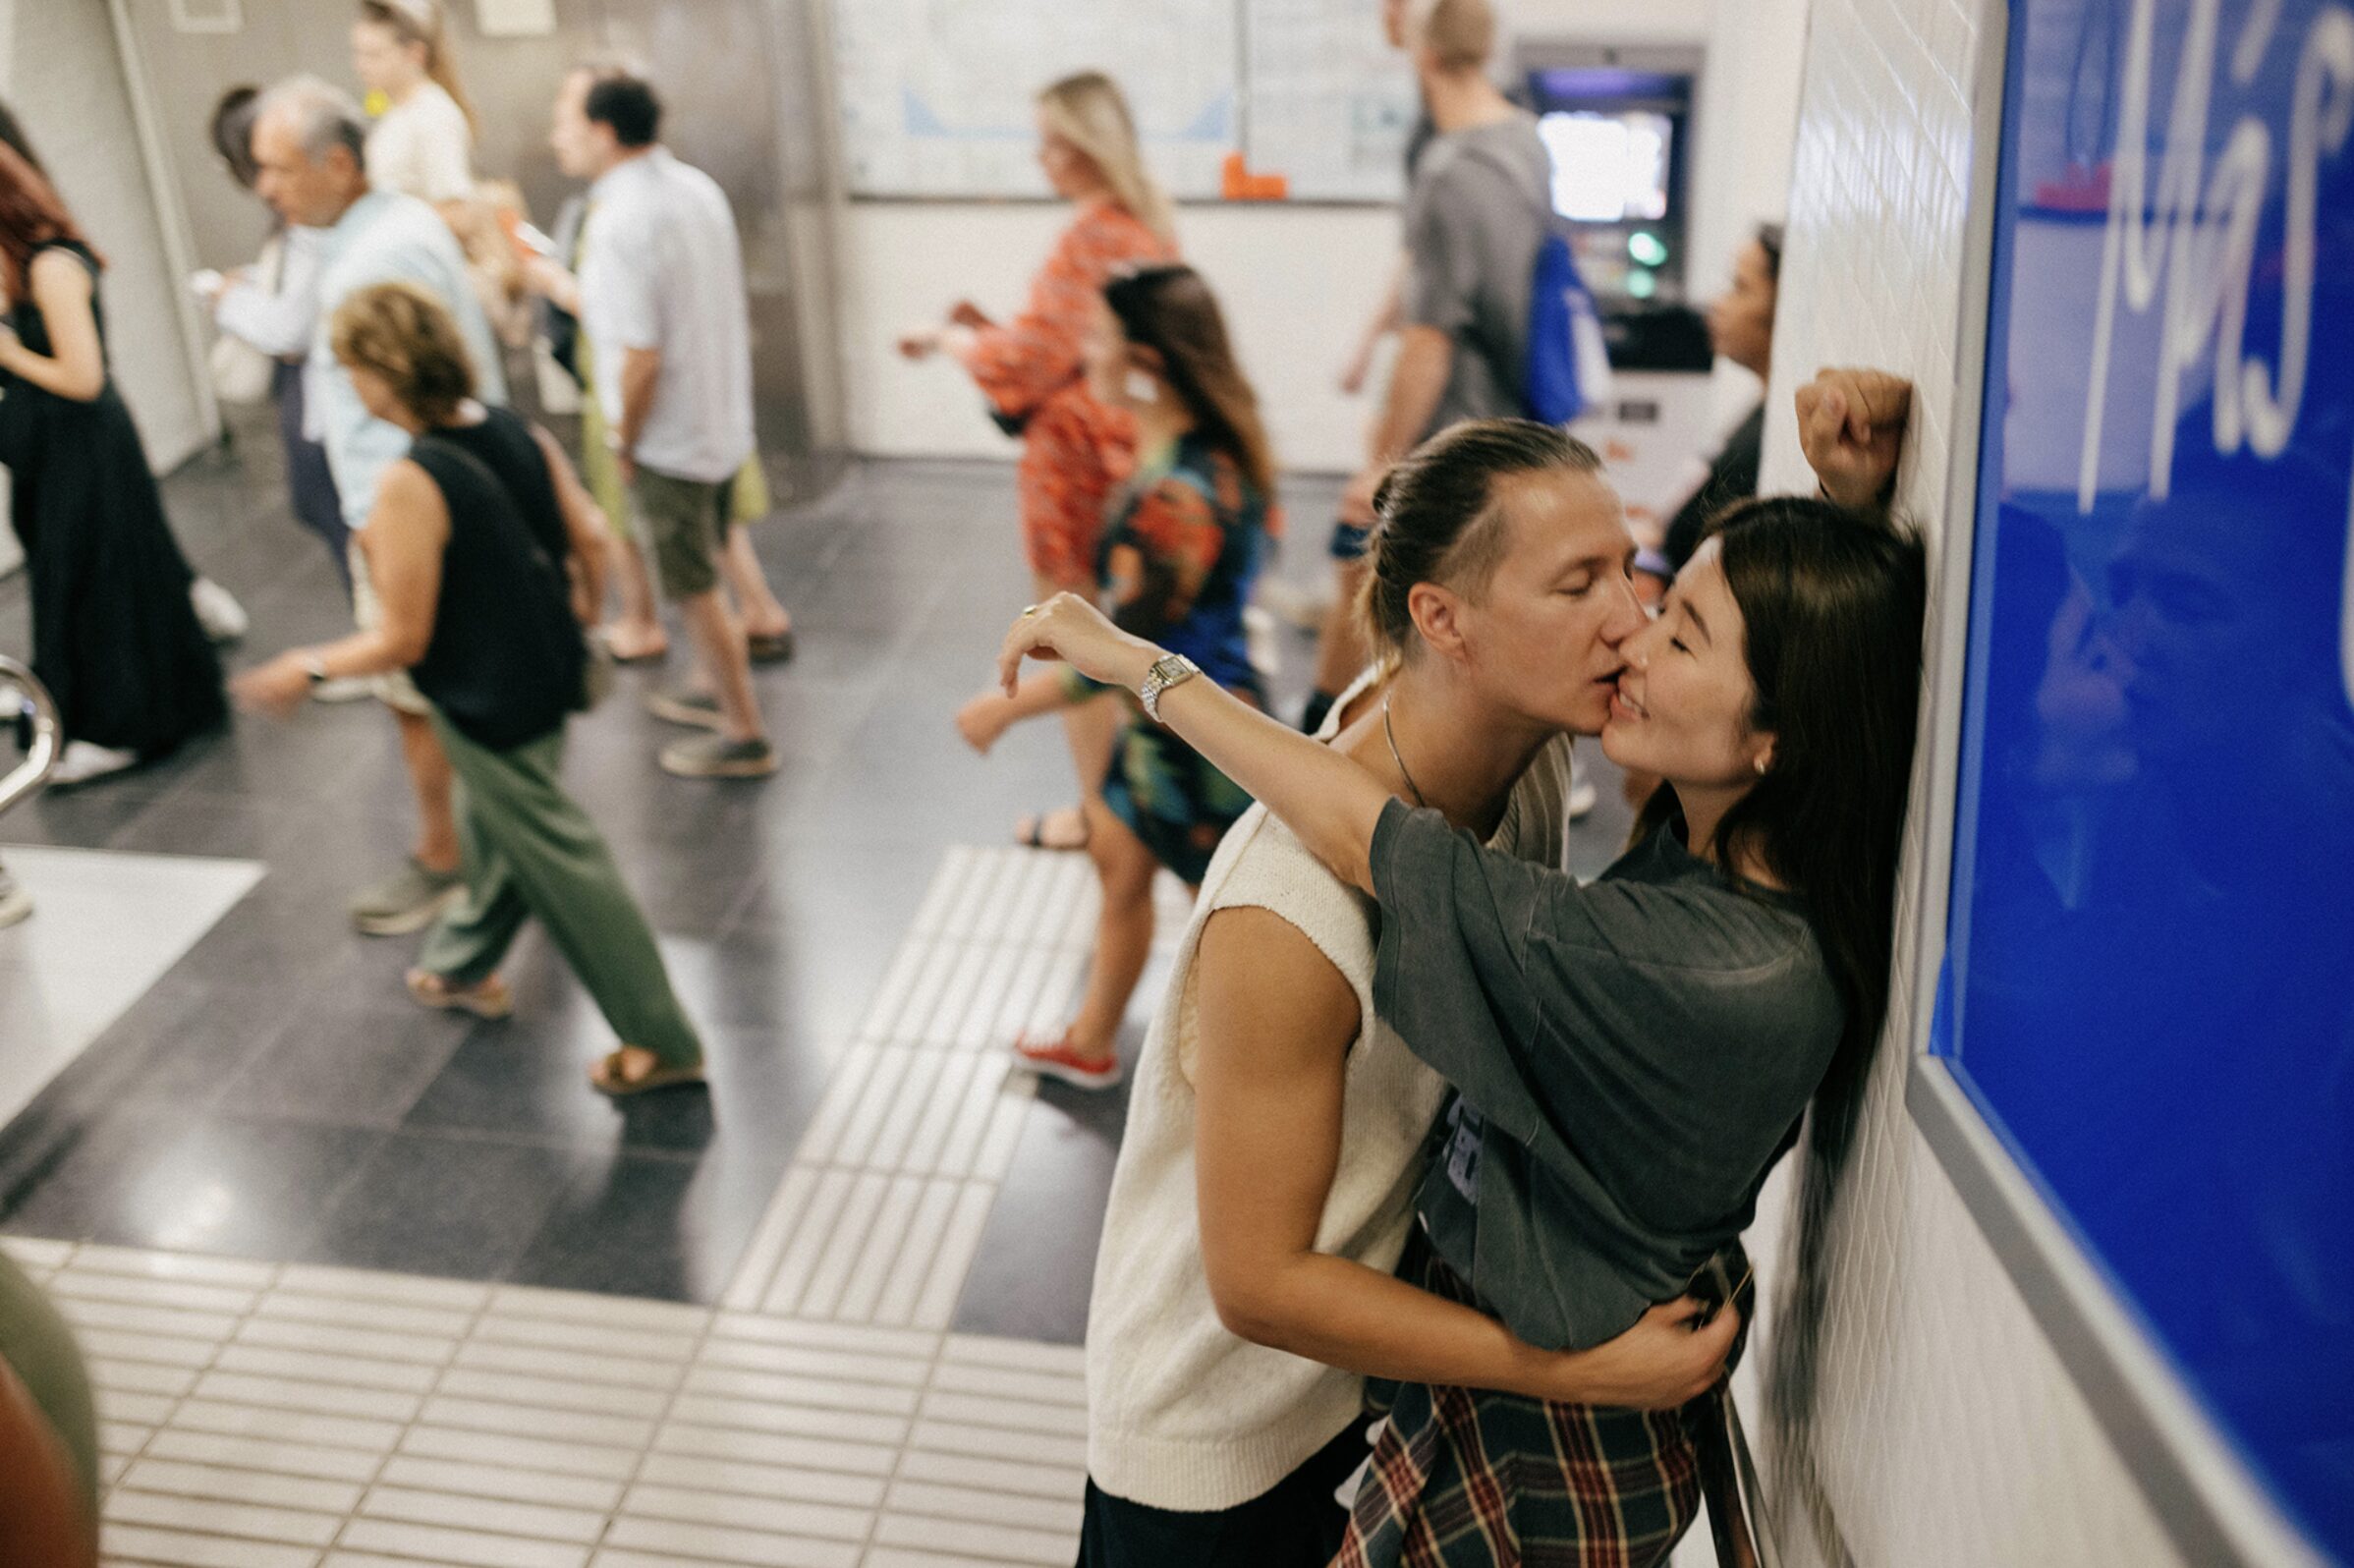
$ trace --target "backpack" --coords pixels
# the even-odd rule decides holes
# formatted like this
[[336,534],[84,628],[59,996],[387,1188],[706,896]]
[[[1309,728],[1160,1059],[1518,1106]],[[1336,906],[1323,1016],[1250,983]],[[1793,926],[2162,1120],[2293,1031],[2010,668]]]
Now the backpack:
[[[1547,191],[1541,190],[1533,196],[1544,217],[1545,229],[1532,268],[1530,301],[1517,385],[1526,416],[1546,424],[1566,425],[1608,398],[1612,377],[1598,308],[1576,266],[1570,224],[1553,209]],[[1470,150],[1530,196],[1524,178],[1501,159],[1481,146]]]

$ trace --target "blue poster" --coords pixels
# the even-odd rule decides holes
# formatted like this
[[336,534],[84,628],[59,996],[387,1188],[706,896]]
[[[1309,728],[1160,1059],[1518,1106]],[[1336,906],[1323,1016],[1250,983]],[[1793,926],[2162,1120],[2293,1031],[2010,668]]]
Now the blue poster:
[[2005,102],[1949,948],[1951,1014],[1943,1047],[1960,1082],[2250,1470],[2326,1553],[2354,1562],[2354,5],[2317,0],[2014,0]]

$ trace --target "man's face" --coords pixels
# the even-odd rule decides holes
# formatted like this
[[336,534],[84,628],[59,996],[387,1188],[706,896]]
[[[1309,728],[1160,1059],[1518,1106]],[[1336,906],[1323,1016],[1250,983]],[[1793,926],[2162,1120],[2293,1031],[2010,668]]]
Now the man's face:
[[296,132],[283,116],[269,115],[256,124],[251,140],[256,169],[255,192],[287,224],[318,228],[331,227],[359,196],[364,182],[348,149],[337,147],[315,161],[306,153]]
[[1457,615],[1467,671],[1504,706],[1551,728],[1590,735],[1601,732],[1624,659],[1617,646],[1646,623],[1628,577],[1634,549],[1618,495],[1599,475],[1557,470],[1501,479],[1494,502],[1505,508],[1506,549],[1487,582],[1460,594]]
[[589,121],[586,112],[586,102],[592,84],[588,72],[574,72],[565,79],[555,102],[549,142],[561,170],[570,179],[591,179],[602,173],[610,158],[611,129]]

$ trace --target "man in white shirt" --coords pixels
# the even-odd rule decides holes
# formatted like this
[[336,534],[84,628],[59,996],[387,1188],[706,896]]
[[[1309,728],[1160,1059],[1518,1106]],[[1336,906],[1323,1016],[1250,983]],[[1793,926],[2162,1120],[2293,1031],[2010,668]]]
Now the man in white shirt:
[[579,278],[579,313],[594,354],[594,387],[664,592],[679,604],[709,690],[665,695],[648,704],[658,716],[715,732],[665,748],[658,758],[665,770],[685,777],[757,777],[778,766],[753,694],[746,636],[719,590],[719,566],[731,522],[733,482],[755,448],[749,312],[738,231],[726,197],[710,177],[679,161],[656,140],[662,106],[647,82],[624,72],[569,77],[557,109],[554,140],[566,170],[593,177]]
[[[351,555],[356,614],[365,628],[377,611],[367,583],[364,532],[384,470],[407,454],[410,438],[401,429],[370,415],[331,350],[330,322],[346,297],[376,283],[400,279],[425,288],[450,310],[466,340],[482,401],[504,405],[506,393],[500,358],[453,235],[434,208],[412,196],[370,189],[363,162],[365,122],[350,96],[316,78],[294,78],[266,93],[252,135],[257,192],[288,224],[320,231],[316,315],[306,369],[308,432],[323,442],[355,546]],[[464,893],[449,762],[431,727],[424,700],[403,676],[381,683],[378,693],[395,713],[420,822],[409,865],[352,901],[354,924],[366,934],[402,934],[421,929]]]

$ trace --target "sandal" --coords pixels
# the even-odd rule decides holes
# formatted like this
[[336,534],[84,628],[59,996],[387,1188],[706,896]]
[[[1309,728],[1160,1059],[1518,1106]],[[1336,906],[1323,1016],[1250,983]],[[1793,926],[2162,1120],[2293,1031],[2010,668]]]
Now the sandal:
[[772,634],[757,634],[747,636],[748,657],[753,663],[771,664],[788,662],[797,650],[794,631],[789,627],[784,631]]
[[408,970],[405,978],[408,990],[418,1002],[429,1008],[467,1012],[479,1019],[494,1021],[508,1017],[513,1011],[513,994],[496,974],[469,986],[454,986],[446,977],[420,968]]
[[637,665],[660,662],[667,658],[668,644],[666,638],[626,652],[616,646],[610,629],[599,627],[595,636],[615,665]]
[[[1084,812],[1078,808],[1062,808],[1051,812],[1027,815],[1020,819],[1015,828],[1015,841],[1025,847],[1060,852],[1086,851],[1091,837]],[[1049,837],[1048,824],[1067,815],[1076,819],[1079,826],[1075,837],[1067,833]]]
[[599,1092],[616,1099],[671,1088],[703,1086],[706,1081],[703,1068],[700,1063],[681,1067],[664,1066],[657,1062],[634,1079],[627,1075],[626,1058],[629,1047],[624,1046],[607,1053],[589,1071],[590,1086]]

